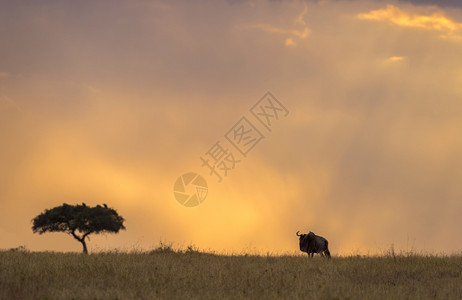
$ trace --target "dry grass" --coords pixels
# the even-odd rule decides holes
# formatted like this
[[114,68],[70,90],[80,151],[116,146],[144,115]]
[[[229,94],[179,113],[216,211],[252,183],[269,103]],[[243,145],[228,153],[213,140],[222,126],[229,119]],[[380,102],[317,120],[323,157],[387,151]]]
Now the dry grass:
[[318,257],[311,259],[304,256],[222,256],[197,252],[191,247],[184,251],[174,251],[169,247],[163,246],[151,252],[115,252],[86,255],[74,253],[35,253],[20,249],[0,252],[0,299],[105,299],[202,298],[208,299],[235,298],[334,299],[462,299],[462,256],[396,255],[392,252],[381,257],[335,257],[329,260]]

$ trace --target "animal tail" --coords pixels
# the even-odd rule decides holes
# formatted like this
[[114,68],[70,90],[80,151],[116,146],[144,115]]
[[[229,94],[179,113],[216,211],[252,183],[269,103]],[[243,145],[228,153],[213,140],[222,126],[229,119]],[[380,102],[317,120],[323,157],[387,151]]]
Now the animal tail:
[[328,242],[326,239],[325,244],[325,252],[324,250],[325,256],[326,254],[329,259],[331,258],[330,250],[329,252],[328,246]]

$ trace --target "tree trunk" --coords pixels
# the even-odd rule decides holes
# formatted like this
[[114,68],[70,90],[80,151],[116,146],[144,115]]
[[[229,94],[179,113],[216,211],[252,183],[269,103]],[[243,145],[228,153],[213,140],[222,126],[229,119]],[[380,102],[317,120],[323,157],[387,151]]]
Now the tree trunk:
[[85,240],[85,238],[92,232],[88,232],[82,235],[82,237],[79,237],[75,232],[75,230],[74,230],[72,231],[71,232],[72,236],[81,243],[82,243],[83,248],[83,252],[84,254],[88,254],[87,246]]
[[87,246],[84,238],[79,241],[82,243],[83,247],[83,252],[84,254],[88,254]]

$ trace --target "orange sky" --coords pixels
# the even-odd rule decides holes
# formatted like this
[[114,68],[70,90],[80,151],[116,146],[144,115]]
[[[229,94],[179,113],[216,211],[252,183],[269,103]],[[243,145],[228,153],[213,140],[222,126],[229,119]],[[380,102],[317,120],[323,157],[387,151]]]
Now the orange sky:
[[[64,203],[109,204],[125,217],[127,230],[117,235],[91,236],[89,250],[151,248],[163,240],[181,248],[190,244],[213,251],[275,253],[299,251],[295,231],[313,231],[327,238],[333,254],[378,253],[394,245],[396,249],[452,253],[461,251],[462,201],[462,6],[442,1],[396,1],[203,1],[196,5],[186,1],[117,1],[59,1],[28,2],[4,1],[0,4],[0,135],[0,249],[24,245],[32,250],[80,251],[80,244],[65,234],[32,235],[30,219],[45,209]],[[276,123],[273,129],[219,184],[201,164],[200,158],[217,140],[224,141],[225,134],[269,90],[289,109],[289,115]],[[180,174],[196,171],[208,181],[209,191],[205,202],[194,208],[183,207],[173,198],[173,184]]]

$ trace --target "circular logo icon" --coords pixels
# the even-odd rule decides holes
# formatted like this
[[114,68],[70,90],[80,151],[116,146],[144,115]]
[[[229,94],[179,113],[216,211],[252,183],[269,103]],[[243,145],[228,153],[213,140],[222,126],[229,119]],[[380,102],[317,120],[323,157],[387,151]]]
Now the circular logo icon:
[[198,174],[190,172],[192,173],[186,173],[181,176],[175,181],[174,188],[174,196],[177,201],[181,204],[187,207],[193,207],[198,205],[202,203],[205,199],[207,195],[208,191],[208,187],[206,182],[204,178]]

